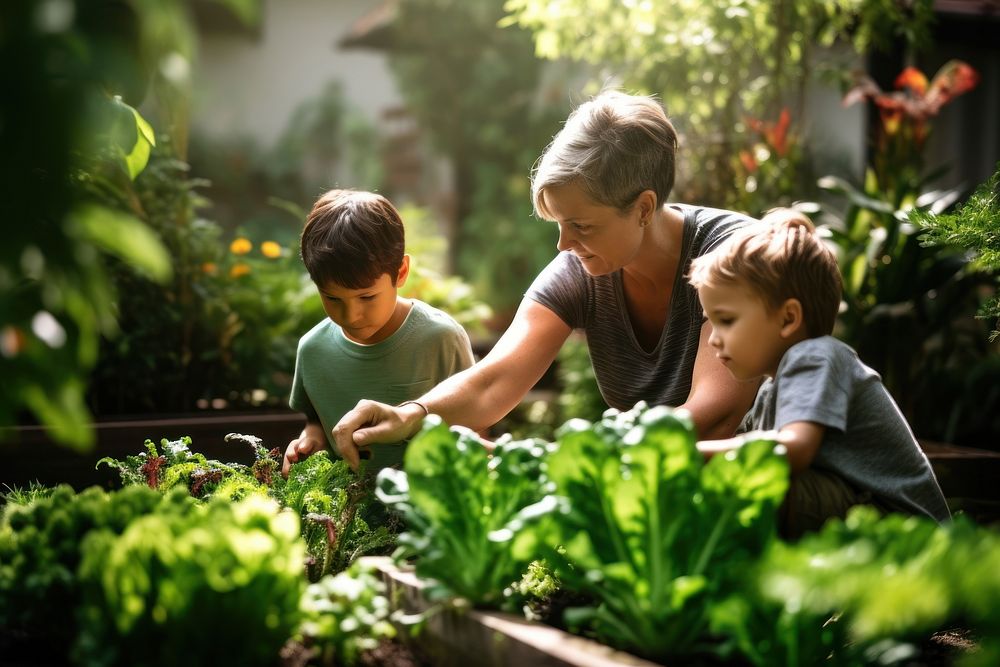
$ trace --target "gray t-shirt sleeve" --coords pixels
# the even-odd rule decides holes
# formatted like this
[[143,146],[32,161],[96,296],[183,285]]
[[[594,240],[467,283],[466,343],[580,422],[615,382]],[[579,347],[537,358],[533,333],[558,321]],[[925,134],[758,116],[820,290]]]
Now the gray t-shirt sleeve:
[[782,368],[775,380],[775,390],[779,397],[775,411],[773,428],[780,430],[789,424],[801,421],[813,422],[843,432],[846,427],[847,416],[852,398],[846,380],[846,371],[838,356],[808,353],[798,354],[793,346],[782,362]]
[[573,329],[583,328],[585,324],[585,313],[590,289],[585,272],[571,253],[561,251],[536,278],[525,293],[527,297],[550,309]]

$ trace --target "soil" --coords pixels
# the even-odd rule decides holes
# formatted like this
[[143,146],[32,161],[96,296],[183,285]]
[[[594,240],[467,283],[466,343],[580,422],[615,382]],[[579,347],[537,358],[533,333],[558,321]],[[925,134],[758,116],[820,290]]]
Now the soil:
[[960,658],[976,650],[977,645],[970,631],[963,629],[957,628],[937,632],[919,645],[920,652],[913,660],[906,663],[906,667],[949,667],[957,663]]
[[[364,651],[360,654],[356,663],[360,667],[433,667],[433,663],[420,653],[418,648],[396,638],[391,639],[382,639],[377,647]],[[318,659],[317,651],[302,644],[294,641],[289,641],[281,650],[279,667],[314,667],[322,664]]]
[[358,662],[361,667],[432,667],[433,663],[420,653],[418,647],[408,644],[397,639],[387,639],[380,642],[379,646],[362,654]]

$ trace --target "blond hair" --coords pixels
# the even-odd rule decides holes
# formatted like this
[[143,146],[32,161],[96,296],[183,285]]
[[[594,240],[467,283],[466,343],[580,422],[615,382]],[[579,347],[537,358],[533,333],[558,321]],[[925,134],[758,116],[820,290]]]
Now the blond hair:
[[688,280],[697,289],[725,284],[740,284],[758,295],[769,308],[777,308],[788,299],[795,298],[801,303],[807,336],[816,337],[831,334],[842,296],[842,279],[834,252],[815,233],[815,227],[806,215],[793,209],[781,208],[770,211],[759,223],[740,230],[712,251],[691,261]]
[[650,189],[656,194],[658,206],[666,202],[674,183],[677,134],[661,104],[652,97],[626,94],[615,90],[607,90],[577,107],[569,116],[564,126],[545,150],[532,169],[531,183],[532,199],[537,216],[548,219],[553,217],[546,205],[544,196],[546,189],[573,183],[579,185],[590,199],[599,204],[616,208],[623,212],[629,211],[640,193]]

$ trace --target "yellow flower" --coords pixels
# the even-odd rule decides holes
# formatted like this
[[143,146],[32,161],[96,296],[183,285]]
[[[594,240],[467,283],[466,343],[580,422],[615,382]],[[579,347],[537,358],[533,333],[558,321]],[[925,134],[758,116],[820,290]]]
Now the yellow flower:
[[244,255],[250,252],[253,248],[251,241],[243,237],[235,238],[230,245],[230,252],[237,255]]
[[242,276],[248,275],[251,271],[250,266],[244,263],[240,262],[232,266],[229,272],[230,277],[234,278],[238,278]]
[[271,241],[264,241],[261,245],[261,253],[266,257],[274,259],[280,257],[282,252],[282,248],[277,242]]

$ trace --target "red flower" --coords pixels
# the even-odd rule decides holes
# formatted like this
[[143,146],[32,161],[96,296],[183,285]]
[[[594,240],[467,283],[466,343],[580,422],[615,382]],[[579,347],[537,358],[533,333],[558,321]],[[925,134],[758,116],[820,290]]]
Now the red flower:
[[746,121],[750,128],[762,135],[766,144],[776,153],[780,156],[785,156],[788,151],[788,129],[790,125],[790,112],[786,106],[782,110],[777,122],[773,123],[747,117]]
[[739,152],[738,156],[741,163],[745,170],[749,173],[755,172],[759,166],[755,158],[751,152],[746,150],[744,150]]
[[942,107],[956,97],[974,88],[979,83],[979,74],[967,63],[954,59],[942,66],[929,84],[925,75],[914,67],[906,67],[894,81],[896,92],[884,93],[873,80],[866,76],[859,77],[856,85],[845,96],[842,102],[844,107],[865,99],[872,99],[879,109],[885,132],[890,136],[897,133],[904,117],[913,120],[916,139],[921,142],[926,136],[925,122],[928,118],[938,114]]

